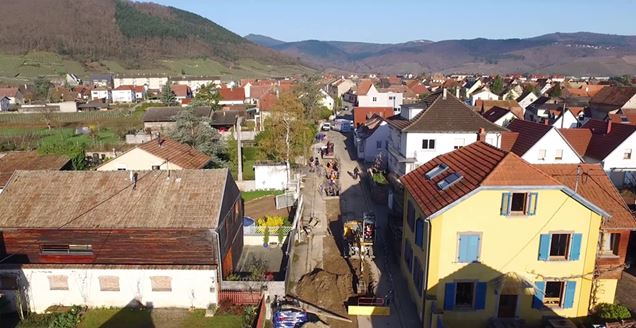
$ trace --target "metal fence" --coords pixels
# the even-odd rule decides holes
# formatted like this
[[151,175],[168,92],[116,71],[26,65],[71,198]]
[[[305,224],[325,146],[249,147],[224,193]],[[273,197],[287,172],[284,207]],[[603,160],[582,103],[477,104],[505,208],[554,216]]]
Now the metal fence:
[[259,226],[251,225],[253,226],[248,226],[244,227],[244,235],[262,236],[265,232],[265,230],[269,230],[270,236],[274,236],[279,234],[281,231],[285,236],[292,230],[292,226],[275,226],[271,227]]
[[258,305],[262,298],[262,292],[258,291],[248,291],[226,290],[220,290],[219,293],[219,303],[227,302],[231,302],[231,304],[244,305]]
[[276,196],[275,201],[276,205],[276,209],[281,209],[293,206],[294,205],[296,201],[294,192],[286,192],[286,193],[279,195]]

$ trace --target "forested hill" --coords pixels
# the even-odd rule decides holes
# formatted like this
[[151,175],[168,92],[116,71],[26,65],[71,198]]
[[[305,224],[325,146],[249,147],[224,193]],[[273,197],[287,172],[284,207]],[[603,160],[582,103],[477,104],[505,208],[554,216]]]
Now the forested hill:
[[83,63],[104,60],[116,60],[126,67],[137,68],[147,66],[160,59],[207,58],[229,65],[238,60],[252,60],[265,65],[299,65],[296,59],[250,42],[207,19],[195,14],[178,9],[150,3],[141,3],[119,0],[21,0],[19,1],[3,1],[3,18],[0,22],[0,52],[16,55],[34,51],[53,52]]

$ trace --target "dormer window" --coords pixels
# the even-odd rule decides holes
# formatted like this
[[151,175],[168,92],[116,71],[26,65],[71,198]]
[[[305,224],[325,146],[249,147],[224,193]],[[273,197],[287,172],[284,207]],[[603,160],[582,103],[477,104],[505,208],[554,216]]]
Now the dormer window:
[[441,181],[437,183],[438,188],[441,190],[445,190],[447,189],[454,184],[460,181],[463,177],[462,175],[456,172],[451,174],[445,178]]
[[447,170],[449,166],[443,163],[438,165],[437,166],[430,170],[425,174],[425,177],[429,180],[431,180]]

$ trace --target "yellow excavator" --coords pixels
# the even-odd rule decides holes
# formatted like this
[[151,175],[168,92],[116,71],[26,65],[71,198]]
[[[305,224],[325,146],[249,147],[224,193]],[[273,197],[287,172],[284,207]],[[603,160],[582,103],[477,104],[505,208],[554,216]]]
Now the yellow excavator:
[[343,238],[345,245],[344,244],[343,256],[346,258],[360,258],[367,257],[372,259],[375,257],[374,252],[374,247],[376,232],[376,228],[375,223],[376,221],[374,213],[365,212],[362,219],[350,219],[344,222],[343,227]]

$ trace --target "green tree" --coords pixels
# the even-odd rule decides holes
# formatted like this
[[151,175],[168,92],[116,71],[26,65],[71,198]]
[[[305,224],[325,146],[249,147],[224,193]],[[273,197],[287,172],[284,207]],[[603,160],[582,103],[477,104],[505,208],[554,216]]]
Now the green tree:
[[491,84],[490,89],[490,91],[496,94],[501,94],[499,93],[503,92],[504,85],[503,84],[503,78],[502,80],[501,76],[497,75],[494,80]]
[[39,100],[46,100],[48,97],[49,89],[51,84],[50,81],[41,76],[34,81],[35,91],[35,98]]
[[211,157],[211,167],[217,168],[222,167],[226,167],[228,159],[227,144],[221,137],[220,133],[215,129],[211,127],[209,119],[200,117],[193,114],[191,108],[187,108],[179,113],[176,117],[176,128],[170,134],[171,138],[179,142],[189,145]]
[[322,96],[320,89],[319,80],[317,76],[309,76],[299,83],[299,84],[295,89],[296,95],[299,99],[303,107],[305,118],[312,121],[317,122],[320,117],[320,110],[322,106],[321,102]]
[[167,85],[164,85],[161,91],[161,100],[164,105],[169,106],[173,106],[178,104],[175,93],[172,90],[170,84],[165,84]]
[[195,97],[193,101],[193,106],[206,106],[211,107],[215,111],[220,109],[219,102],[221,98],[220,94],[217,88],[211,83],[210,84],[204,85],[199,88]]
[[549,90],[548,95],[552,98],[556,98],[561,97],[562,94],[561,85],[557,83]]
[[283,161],[287,163],[289,173],[289,166],[292,159],[301,156],[306,156],[312,141],[314,130],[311,124],[304,118],[304,107],[295,94],[291,92],[286,92],[281,95],[278,101],[271,111],[272,115],[265,122],[265,130],[258,135],[256,140],[259,147],[268,159],[276,161]]
[[610,78],[610,80],[614,82],[619,86],[630,86],[632,85],[630,76],[628,75],[624,75],[620,76],[615,76]]

